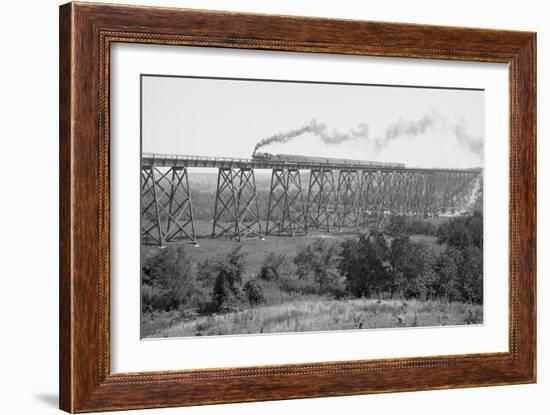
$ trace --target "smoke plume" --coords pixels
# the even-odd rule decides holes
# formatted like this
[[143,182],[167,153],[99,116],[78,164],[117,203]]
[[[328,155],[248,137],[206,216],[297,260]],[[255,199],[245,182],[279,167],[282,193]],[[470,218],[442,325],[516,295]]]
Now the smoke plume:
[[389,125],[386,129],[383,137],[378,137],[374,139],[374,149],[376,154],[393,141],[405,137],[414,137],[426,133],[429,129],[433,128],[437,120],[432,116],[426,114],[418,120],[410,121],[400,120]]
[[465,132],[466,127],[465,123],[463,120],[455,125],[454,124],[453,132],[458,142],[462,147],[467,149],[476,154],[481,155],[483,154],[483,142],[480,137],[477,137],[469,135]]
[[309,122],[310,123],[300,128],[285,132],[281,132],[269,137],[263,139],[256,144],[253,153],[255,153],[261,148],[274,143],[286,143],[300,136],[305,133],[310,133],[318,137],[324,144],[335,145],[346,141],[362,139],[368,139],[368,126],[365,124],[360,124],[357,128],[346,133],[335,130],[328,131],[326,124],[319,123],[314,119]]
[[466,133],[466,122],[462,118],[455,122],[449,121],[436,112],[423,115],[420,119],[411,121],[400,120],[391,124],[386,128],[385,133],[382,137],[376,137],[374,140],[374,149],[375,153],[379,152],[393,141],[399,139],[413,138],[420,135],[430,132],[450,133],[461,147],[479,156],[483,154],[483,141],[481,137],[471,136]]
[[357,128],[344,132],[333,129],[329,131],[326,124],[318,122],[314,119],[308,124],[300,128],[276,134],[263,139],[257,143],[254,149],[254,153],[264,147],[274,143],[286,143],[306,133],[310,133],[316,136],[325,144],[334,145],[349,141],[361,140],[371,144],[374,156],[396,140],[410,139],[426,133],[450,133],[461,147],[481,157],[483,150],[483,142],[481,137],[471,136],[466,133],[466,122],[462,119],[452,123],[437,113],[433,112],[423,115],[419,120],[399,120],[388,125],[382,134],[374,137],[370,137],[368,124],[360,123]]

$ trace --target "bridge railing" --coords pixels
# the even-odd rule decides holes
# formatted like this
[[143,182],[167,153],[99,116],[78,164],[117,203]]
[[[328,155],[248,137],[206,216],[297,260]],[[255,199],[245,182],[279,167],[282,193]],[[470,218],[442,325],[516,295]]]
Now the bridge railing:
[[244,163],[252,161],[248,158],[241,158],[217,156],[206,156],[184,155],[180,155],[157,153],[143,153],[141,157],[145,159],[158,160],[160,161],[165,160],[170,160],[193,161],[207,161],[234,162],[239,162]]
[[166,166],[180,165],[186,167],[218,167],[235,166],[242,167],[252,165],[253,161],[247,158],[241,158],[217,156],[203,156],[185,155],[163,154],[157,153],[153,154],[149,153],[142,153],[142,160],[151,165]]
[[371,165],[327,164],[323,163],[306,161],[266,160],[246,158],[215,156],[203,156],[172,154],[151,153],[142,153],[142,165],[155,165],[161,167],[209,167],[232,168],[284,168],[307,169],[332,169],[336,170],[343,169],[371,170],[392,171],[411,171],[431,173],[443,172],[447,173],[454,172],[468,173],[475,175],[480,173],[483,169],[459,169],[434,167],[430,168],[410,167],[400,167],[384,165]]

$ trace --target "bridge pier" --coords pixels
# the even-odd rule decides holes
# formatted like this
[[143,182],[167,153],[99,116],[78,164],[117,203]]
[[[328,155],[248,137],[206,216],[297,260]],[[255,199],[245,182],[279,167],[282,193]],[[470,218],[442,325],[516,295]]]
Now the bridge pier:
[[338,184],[336,196],[337,215],[338,227],[354,227],[358,225],[359,217],[359,204],[360,200],[359,196],[360,184],[360,177],[357,169],[341,169],[339,172]]
[[426,204],[425,208],[424,217],[427,218],[431,216],[435,216],[437,212],[436,197],[436,192],[435,173],[426,173],[426,179],[425,198]]
[[299,169],[277,168],[273,168],[272,174],[269,198],[266,228],[266,235],[272,234],[293,236],[299,234],[303,234],[306,232],[305,221],[305,213],[300,174]]
[[428,182],[427,174],[424,172],[414,172],[409,175],[408,181],[407,214],[412,217],[423,218],[427,216],[428,207],[430,204],[427,200],[430,194],[427,194]]
[[456,173],[449,176],[446,188],[448,189],[442,209],[445,211],[459,211],[465,208],[469,202],[468,198],[471,194],[475,185],[480,178],[466,173]]
[[306,221],[305,219],[306,233],[313,229],[320,229],[329,232],[338,226],[336,199],[336,188],[332,170],[323,168],[315,168],[310,171],[310,176],[306,209]]
[[225,236],[241,241],[247,238],[262,236],[262,228],[257,200],[257,196],[254,172],[253,168],[227,168],[223,167],[218,169],[218,176],[214,217],[213,221],[212,236],[214,238]]
[[183,167],[174,167],[160,170],[153,165],[141,167],[141,239],[144,244],[164,246],[173,243],[196,243],[195,227],[188,181],[187,169]]
[[370,223],[374,206],[374,176],[375,172],[372,170],[362,170],[358,198],[359,202],[358,205],[358,225],[366,226]]
[[396,180],[397,186],[395,197],[396,203],[394,210],[394,214],[399,215],[403,215],[408,216],[408,212],[409,198],[410,194],[409,192],[410,188],[409,183],[410,177],[409,179],[410,174],[404,171],[400,171]]
[[391,210],[393,199],[393,194],[394,190],[392,186],[394,179],[394,172],[385,170],[379,170],[376,190],[377,194],[377,201],[375,221],[375,225],[378,227],[383,227],[385,223],[386,213]]
[[360,188],[360,198],[362,206],[360,212],[359,223],[364,226],[369,226],[380,227],[383,221],[384,213],[388,203],[389,172],[382,170],[364,170],[362,176]]
[[412,208],[412,198],[413,194],[412,189],[412,184],[414,179],[415,173],[407,172],[402,172],[399,192],[400,194],[400,206],[399,213],[408,217],[411,216]]
[[387,183],[385,195],[384,199],[386,204],[383,207],[383,216],[385,216],[386,212],[391,215],[398,214],[400,210],[401,195],[400,194],[400,185],[401,177],[400,172],[395,171],[385,172]]

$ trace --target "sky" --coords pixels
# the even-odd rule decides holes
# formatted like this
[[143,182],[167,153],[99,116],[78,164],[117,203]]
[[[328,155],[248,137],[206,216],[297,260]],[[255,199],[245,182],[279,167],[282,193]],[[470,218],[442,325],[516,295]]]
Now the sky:
[[[258,149],[263,152],[336,157],[378,161],[402,162],[411,167],[432,167],[463,168],[483,166],[484,108],[484,92],[480,90],[467,90],[369,85],[329,84],[256,80],[241,80],[151,76],[142,76],[142,149],[144,153],[161,153],[210,156],[250,157],[257,143],[261,141],[273,142]],[[297,129],[303,133],[284,143],[276,141]]]

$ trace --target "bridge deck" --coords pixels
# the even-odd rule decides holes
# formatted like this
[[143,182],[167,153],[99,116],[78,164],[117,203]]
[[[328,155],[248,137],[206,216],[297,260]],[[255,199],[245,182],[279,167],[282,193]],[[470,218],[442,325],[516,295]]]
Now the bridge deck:
[[376,166],[341,164],[330,164],[311,162],[285,162],[274,160],[258,160],[247,158],[219,157],[166,154],[160,154],[144,153],[142,156],[142,166],[171,167],[200,167],[223,168],[236,168],[271,169],[283,168],[306,169],[333,169],[337,170],[342,169],[400,171],[423,172],[438,172],[459,173],[472,172],[472,174],[478,174],[482,169],[465,169],[431,168],[401,167],[380,165]]

